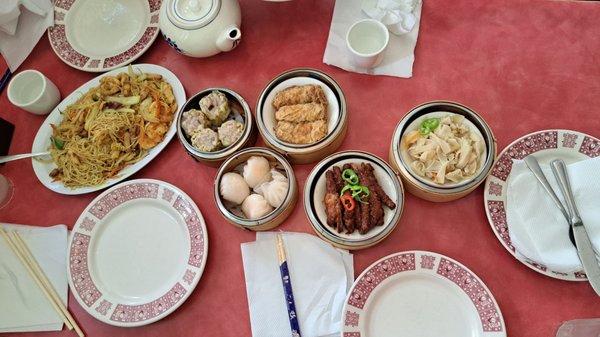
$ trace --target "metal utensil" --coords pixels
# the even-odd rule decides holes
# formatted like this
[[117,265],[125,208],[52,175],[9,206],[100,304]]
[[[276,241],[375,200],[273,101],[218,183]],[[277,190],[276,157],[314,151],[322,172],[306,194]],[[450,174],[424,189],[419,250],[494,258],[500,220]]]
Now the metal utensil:
[[[539,164],[538,160],[533,155],[529,155],[524,158],[524,161],[527,166],[534,175],[538,181],[543,187],[551,198],[552,200],[562,213],[569,224],[570,218],[570,214],[565,208],[548,181],[544,173]],[[573,232],[573,227],[569,225],[569,237],[574,246],[576,243]]]
[[551,161],[551,166],[565,200],[570,217],[569,222],[573,229],[575,239],[577,246],[577,250],[585,272],[590,283],[595,292],[600,296],[600,268],[591,241],[578,212],[572,192],[566,168],[565,162],[559,159]]
[[11,155],[5,156],[0,156],[0,164],[16,160],[34,157],[49,155],[51,153],[48,151],[44,152],[30,153]]

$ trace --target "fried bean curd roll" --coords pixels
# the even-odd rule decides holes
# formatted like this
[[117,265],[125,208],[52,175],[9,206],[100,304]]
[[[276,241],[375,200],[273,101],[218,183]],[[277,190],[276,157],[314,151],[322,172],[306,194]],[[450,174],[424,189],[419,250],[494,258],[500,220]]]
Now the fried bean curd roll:
[[295,123],[280,121],[275,128],[276,137],[285,142],[296,144],[309,144],[314,143],[324,138],[327,134],[327,123],[323,120],[317,120],[319,121],[300,123]]
[[273,107],[278,111],[282,106],[309,103],[319,103],[327,106],[327,100],[324,92],[321,86],[317,85],[304,85],[300,86],[295,86],[289,87],[281,91],[277,92],[272,102]]
[[311,122],[319,120],[327,120],[327,109],[325,105],[318,103],[302,103],[304,104],[299,104],[283,106],[276,111],[275,116],[276,121],[284,121],[296,123],[307,122]]

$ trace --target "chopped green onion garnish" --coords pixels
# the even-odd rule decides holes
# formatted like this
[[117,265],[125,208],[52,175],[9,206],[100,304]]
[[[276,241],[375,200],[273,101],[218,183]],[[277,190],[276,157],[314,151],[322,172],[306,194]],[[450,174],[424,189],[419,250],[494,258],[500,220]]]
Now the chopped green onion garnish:
[[440,118],[428,118],[424,120],[423,120],[420,125],[419,127],[419,131],[422,135],[426,135],[434,131],[439,126],[440,122]]
[[55,148],[56,148],[59,150],[63,150],[64,148],[64,141],[58,138],[51,136],[50,139]]

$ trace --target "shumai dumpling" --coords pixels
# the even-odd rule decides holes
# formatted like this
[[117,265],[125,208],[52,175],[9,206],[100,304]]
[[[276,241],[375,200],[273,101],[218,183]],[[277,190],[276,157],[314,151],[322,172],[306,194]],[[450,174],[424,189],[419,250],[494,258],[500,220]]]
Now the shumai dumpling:
[[216,90],[205,96],[199,101],[200,109],[213,124],[214,125],[219,126],[226,120],[230,113],[230,109],[228,100],[225,94]]

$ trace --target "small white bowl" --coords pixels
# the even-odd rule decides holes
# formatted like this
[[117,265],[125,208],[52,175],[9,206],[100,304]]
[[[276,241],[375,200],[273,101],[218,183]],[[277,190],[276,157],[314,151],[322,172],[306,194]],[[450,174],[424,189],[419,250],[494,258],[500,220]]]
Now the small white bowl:
[[373,68],[379,65],[383,59],[387,47],[389,42],[389,34],[388,29],[384,24],[377,20],[371,19],[364,19],[356,22],[351,26],[346,35],[346,44],[351,56],[351,61],[355,66],[363,68]]
[[[287,71],[277,76],[266,85],[259,97],[256,108],[256,121],[258,129],[266,145],[285,156],[292,164],[306,164],[320,160],[335,151],[341,144],[345,136],[347,128],[348,112],[345,97],[341,88],[332,77],[320,71],[313,69],[298,68]],[[274,129],[275,121],[274,116],[275,112],[272,106],[272,99],[278,91],[290,86],[303,84],[319,84],[323,88],[328,101],[328,133],[323,139],[311,144],[292,144],[279,140],[275,135]]]
[[[215,178],[214,185],[213,194],[215,202],[220,213],[228,222],[238,227],[254,231],[260,231],[269,230],[278,226],[291,214],[295,206],[297,200],[298,188],[294,172],[292,167],[286,159],[278,153],[270,149],[257,147],[250,147],[237,152],[224,161],[218,170]],[[224,173],[233,172],[247,161],[252,156],[260,156],[265,158],[277,168],[288,178],[289,186],[286,196],[281,205],[269,213],[262,217],[257,219],[249,219],[244,216],[240,209],[233,209],[236,207],[223,199],[220,193],[220,183]]]
[[[313,228],[320,237],[339,247],[349,249],[362,249],[373,245],[381,241],[391,233],[399,221],[403,210],[404,194],[401,181],[390,166],[384,161],[376,156],[366,152],[356,151],[345,151],[336,153],[326,158],[316,165],[308,176],[304,191],[304,208]],[[326,193],[326,172],[334,166],[342,167],[345,163],[360,163],[362,162],[370,163],[374,169],[374,174],[379,184],[384,191],[396,205],[395,209],[390,209],[384,206],[384,225],[372,227],[366,234],[361,234],[357,231],[350,234],[339,233],[327,224],[325,206],[323,201]]]
[[[401,118],[394,131],[391,141],[389,152],[389,161],[394,169],[400,176],[407,191],[422,199],[435,202],[447,202],[461,198],[470,193],[485,180],[490,171],[496,156],[496,141],[490,127],[478,113],[464,105],[448,101],[432,101],[420,105],[412,109]],[[478,171],[473,177],[465,180],[453,186],[445,184],[441,185],[417,175],[409,164],[413,160],[407,159],[407,154],[402,151],[402,139],[410,127],[419,126],[422,116],[432,116],[438,112],[459,114],[465,117],[464,121],[468,121],[469,127],[475,126],[478,133],[485,143],[485,159]]]
[[[483,153],[480,157],[477,171],[474,175],[462,181],[454,183],[455,182],[449,182],[442,184],[437,183],[425,177],[420,176],[415,172],[410,164],[414,161],[408,153],[408,149],[401,145],[400,148],[400,152],[402,159],[408,165],[406,165],[411,174],[417,179],[426,184],[431,186],[443,188],[453,188],[465,185],[477,177],[484,167],[487,157],[487,147],[485,148]],[[411,131],[418,130],[421,123],[428,118],[441,118],[450,115],[459,115],[455,113],[442,111],[438,111],[425,114],[412,121],[406,128],[402,136],[401,142],[403,142],[403,137]],[[473,132],[478,135],[485,146],[485,139],[480,131],[471,121],[466,118],[463,118],[463,123]]]
[[14,105],[33,114],[41,115],[45,115],[49,113],[57,106],[60,101],[60,92],[55,84],[39,71],[30,69],[22,71],[12,78],[8,86],[8,97],[10,102]]
[[[214,88],[208,88],[201,91],[191,97],[180,110],[176,122],[178,139],[185,149],[187,153],[197,161],[213,166],[218,166],[227,158],[237,151],[250,146],[253,146],[256,140],[256,128],[254,125],[254,119],[249,106],[245,100],[237,93],[230,89],[219,87]],[[199,100],[213,91],[219,91],[225,94],[231,105],[237,120],[244,123],[244,130],[239,139],[227,147],[213,152],[200,151],[192,145],[190,137],[185,134],[182,127],[183,112],[192,109],[199,109]]]
[[281,143],[291,147],[303,148],[311,146],[317,143],[303,144],[295,144],[286,142],[278,139],[275,135],[275,124],[276,126],[275,114],[276,110],[271,103],[275,97],[277,93],[285,89],[293,86],[312,85],[319,85],[324,91],[328,104],[327,111],[328,133],[329,135],[335,128],[340,114],[338,101],[333,91],[324,83],[315,78],[305,77],[294,77],[284,81],[275,86],[268,94],[265,99],[266,104],[264,104],[262,112],[263,116],[264,124],[268,132]]

